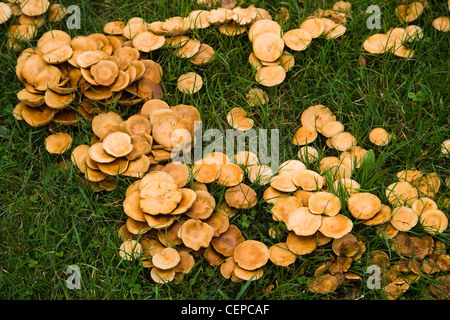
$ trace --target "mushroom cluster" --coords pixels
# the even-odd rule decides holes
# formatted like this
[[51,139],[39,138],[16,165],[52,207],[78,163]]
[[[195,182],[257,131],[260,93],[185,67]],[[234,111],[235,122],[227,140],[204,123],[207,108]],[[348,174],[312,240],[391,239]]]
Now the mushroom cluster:
[[441,184],[440,180],[436,173],[425,174],[418,170],[403,170],[397,173],[398,180],[389,185],[385,190],[386,198],[392,207],[392,212],[386,214],[383,222],[389,222],[389,233],[391,237],[396,235],[400,231],[409,231],[417,225],[421,225],[424,231],[432,235],[444,232],[448,227],[448,216],[443,212],[434,199],[439,191]]
[[268,260],[268,249],[263,243],[253,240],[246,240],[236,225],[229,222],[237,211],[224,202],[216,206],[216,200],[209,192],[206,185],[201,183],[190,185],[192,173],[186,164],[171,162],[159,169],[149,172],[142,178],[128,186],[123,206],[124,211],[127,216],[126,223],[118,230],[123,242],[120,247],[120,256],[127,260],[141,259],[144,267],[151,268],[151,278],[158,283],[168,282],[181,277],[189,272],[195,263],[194,257],[204,258],[212,267],[220,265],[222,275],[235,281],[258,279],[262,273],[262,268]]
[[[188,105],[179,105],[171,107],[164,101],[157,99],[149,99],[141,108],[137,114],[132,115],[125,120],[118,114],[112,111],[99,113],[92,120],[92,126],[93,136],[91,145],[83,144],[76,147],[72,153],[72,161],[93,185],[109,177],[119,175],[136,178],[141,178],[150,170],[154,170],[151,166],[170,159],[173,149],[186,141],[191,141],[193,130],[193,122],[201,117],[195,107]],[[185,178],[189,178],[189,174],[184,174]]]
[[7,3],[0,2],[0,25],[12,19],[15,19],[6,34],[8,38],[7,43],[8,47],[16,51],[21,51],[27,42],[34,39],[39,29],[46,21],[55,22],[60,22],[66,15],[66,8],[57,2],[52,4],[47,0],[9,0]]
[[116,102],[124,108],[144,100],[162,98],[160,83],[163,72],[161,66],[152,60],[146,59],[143,53],[133,47],[132,43],[119,36],[111,36],[99,33],[71,38],[66,32],[59,30],[45,32],[38,41],[36,48],[25,49],[18,58],[16,68],[16,74],[25,88],[18,92],[17,96],[20,101],[14,110],[15,116],[22,118],[30,125],[35,127],[47,125],[51,122],[68,125],[78,123],[78,113],[88,119],[92,119],[96,114],[105,110],[108,105]]
[[308,283],[308,291],[315,293],[326,294],[334,291],[343,283],[348,281],[361,280],[361,279],[358,275],[351,272],[349,270],[353,262],[359,260],[366,251],[366,247],[363,241],[359,239],[352,233],[349,233],[344,236],[333,240],[331,244],[332,251],[336,255],[330,255],[330,259],[325,262],[315,269],[314,276]]
[[403,58],[412,58],[414,55],[414,50],[406,47],[415,40],[419,40],[423,38],[423,32],[420,26],[414,25],[409,25],[404,28],[400,27],[392,28],[385,33],[377,33],[373,34],[366,39],[363,44],[364,51],[374,54],[393,53],[395,56]]
[[423,276],[427,276],[441,272],[446,274],[450,269],[450,257],[446,252],[446,246],[444,242],[438,240],[434,240],[432,236],[426,235],[420,237],[411,235],[405,232],[400,232],[390,240],[390,249],[400,257],[392,262],[389,256],[386,252],[379,250],[374,250],[370,252],[369,263],[380,267],[383,285],[382,289],[388,299],[394,300],[409,289],[410,285],[418,280]]

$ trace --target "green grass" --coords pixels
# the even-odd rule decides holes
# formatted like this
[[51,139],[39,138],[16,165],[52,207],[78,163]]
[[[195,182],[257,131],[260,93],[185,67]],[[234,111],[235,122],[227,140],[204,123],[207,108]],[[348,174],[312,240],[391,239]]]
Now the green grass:
[[[362,43],[369,35],[379,31],[366,29],[366,7],[378,3],[382,12],[382,32],[399,25],[393,12],[398,2],[360,0],[355,3],[345,36],[332,41],[317,38],[306,51],[294,53],[297,63],[280,86],[265,89],[271,99],[267,105],[251,108],[245,105],[245,93],[255,84],[254,73],[247,61],[251,48],[246,34],[231,38],[223,35],[214,27],[196,31],[191,35],[212,46],[217,51],[217,59],[207,66],[197,67],[176,57],[167,50],[159,50],[149,56],[162,65],[164,72],[162,83],[165,101],[170,105],[191,104],[199,108],[203,121],[203,128],[227,129],[226,114],[232,107],[244,107],[252,116],[258,129],[280,129],[280,162],[297,157],[298,147],[291,144],[293,132],[300,126],[300,113],[313,104],[323,104],[329,107],[345,125],[346,130],[354,134],[360,146],[375,151],[373,167],[355,172],[354,178],[361,183],[362,188],[378,195],[385,204],[384,189],[395,180],[395,174],[402,169],[417,168],[427,173],[436,172],[441,178],[450,177],[449,160],[440,153],[441,142],[450,137],[450,125],[448,34],[434,30],[430,22],[437,16],[448,15],[447,6],[430,1],[430,7],[415,23],[424,29],[424,39],[412,45],[416,56],[408,61],[389,54],[371,55],[363,51]],[[157,285],[150,278],[149,271],[134,261],[126,262],[117,255],[121,242],[116,232],[126,219],[122,206],[126,188],[134,179],[117,178],[118,187],[110,192],[96,193],[83,182],[76,168],[61,170],[57,165],[62,161],[70,161],[70,153],[59,156],[47,154],[43,141],[49,133],[49,127],[33,128],[12,118],[12,110],[18,101],[16,94],[22,87],[14,72],[18,53],[8,50],[4,36],[0,43],[0,187],[0,299],[284,299],[349,299],[362,296],[366,299],[384,299],[381,291],[368,289],[364,283],[369,251],[378,249],[388,252],[393,260],[399,260],[385,239],[375,235],[376,227],[369,227],[356,222],[353,233],[364,238],[367,250],[361,259],[353,263],[351,271],[363,277],[363,282],[344,283],[334,294],[313,296],[306,287],[316,268],[333,254],[330,245],[319,248],[310,255],[299,256],[295,264],[286,269],[267,263],[262,278],[249,284],[231,282],[221,277],[218,269],[199,259],[191,272],[178,284]],[[148,22],[185,15],[200,7],[192,1],[154,1],[110,0],[99,2],[83,0],[78,2],[81,9],[81,30],[67,30],[66,24],[44,24],[38,36],[51,28],[65,30],[72,36],[101,32],[105,22],[118,19],[125,21],[135,16],[143,17]],[[269,207],[261,201],[253,209],[240,212],[231,222],[240,227],[245,237],[262,241],[268,245],[285,240],[286,233],[275,240],[268,237],[267,230],[274,224]],[[319,7],[328,8],[334,2],[308,0],[302,5],[296,0],[282,1],[244,1],[266,9],[274,16],[281,5],[289,9],[291,19],[282,27],[285,31],[297,27],[299,22]],[[176,79],[187,71],[195,71],[204,77],[204,86],[200,92],[191,96],[180,93],[176,88]],[[374,148],[367,137],[374,126],[382,126],[396,135],[388,146]],[[84,121],[76,127],[55,127],[73,134],[74,145],[89,143],[91,132],[89,121]],[[433,283],[433,276],[420,278],[401,298],[407,299],[425,299],[428,286]],[[79,265],[82,277],[80,290],[68,290],[65,282],[68,276],[65,272],[69,265]],[[450,197],[450,190],[443,184],[437,197],[438,204],[442,205],[444,197]],[[223,199],[225,188],[212,186],[211,193],[218,199]],[[434,238],[449,244],[449,230]],[[320,150],[326,145],[321,137],[312,144]],[[5,34],[11,21],[0,26],[1,35]],[[138,105],[128,109],[128,115],[138,112]],[[424,235],[422,228],[418,226],[411,233]],[[261,197],[265,187],[253,186]],[[359,66],[360,55],[366,59],[366,65]],[[324,155],[337,155],[334,151],[326,149]],[[265,289],[272,285],[274,289],[266,296]],[[311,163],[309,168],[316,169],[318,164]],[[62,4],[67,6],[73,3],[63,0]]]

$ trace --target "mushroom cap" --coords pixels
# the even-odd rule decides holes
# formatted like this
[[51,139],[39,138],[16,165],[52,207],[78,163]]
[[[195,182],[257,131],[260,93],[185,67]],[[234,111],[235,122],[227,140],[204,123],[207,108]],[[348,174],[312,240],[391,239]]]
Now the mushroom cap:
[[414,181],[415,185],[418,189],[419,195],[429,197],[435,197],[436,194],[439,190],[441,183],[439,178],[435,172],[419,177],[416,181]]
[[71,160],[74,165],[80,170],[80,172],[84,174],[86,169],[86,157],[88,157],[88,151],[90,147],[90,146],[86,144],[82,144],[75,147],[72,151],[71,156]]
[[208,163],[204,158],[203,160],[197,161],[192,167],[192,173],[193,177],[197,182],[206,183],[210,183],[216,180],[220,173],[220,165],[217,163]]
[[[329,31],[326,32],[327,33],[324,32],[326,39],[335,39],[345,34],[345,33],[347,29],[344,25],[340,24],[333,26]],[[324,20],[322,19],[321,19],[322,21]],[[323,30],[325,31],[325,29]]]
[[321,125],[320,130],[319,132],[323,135],[328,138],[330,138],[339,133],[344,132],[344,126],[341,121],[333,120],[326,123],[322,126]]
[[382,204],[380,199],[376,195],[366,192],[362,192],[351,195],[347,201],[348,208],[353,217],[357,219],[366,220],[370,219],[376,215],[381,209]]
[[334,148],[340,151],[346,151],[356,146],[357,142],[355,137],[350,133],[345,131],[337,134],[330,138],[330,142],[333,147]]
[[157,253],[152,257],[152,261],[154,265],[154,266],[162,270],[166,270],[174,268],[180,261],[181,260],[180,255],[176,249],[169,247],[168,247]]
[[444,141],[443,142],[441,145],[441,153],[445,155],[449,155],[450,153],[450,139],[448,139]]
[[421,213],[419,217],[420,223],[426,232],[431,234],[442,233],[448,228],[448,218],[446,214],[442,211],[438,209],[431,209],[425,211]]
[[247,209],[252,207],[256,205],[258,200],[256,192],[252,188],[247,185],[243,183],[239,183],[238,185],[228,188],[225,193],[225,198],[226,202],[230,207],[237,208]]
[[174,181],[177,185],[180,188],[184,188],[182,187],[186,186],[190,179],[190,172],[189,168],[186,164],[179,162],[171,162],[167,164],[160,170],[167,173],[173,177]]
[[332,193],[323,191],[319,191],[311,195],[308,200],[308,208],[311,213],[316,214],[323,214],[329,216],[333,216],[339,213],[342,207],[340,198],[336,195]]
[[337,276],[332,274],[325,274],[318,276],[315,278],[309,283],[308,284],[308,288],[310,292],[323,294],[327,294],[335,291],[339,285],[341,283],[340,282]]
[[143,52],[149,52],[154,51],[162,47],[165,43],[165,37],[160,35],[157,35],[150,31],[143,31],[145,32],[140,32],[136,34],[136,35],[132,40],[133,47]]
[[303,206],[302,200],[300,198],[293,196],[286,195],[280,194],[284,196],[282,196],[278,198],[276,202],[274,202],[274,206],[271,208],[272,216],[273,220],[278,221],[286,221],[287,215],[294,210],[299,208]]
[[178,116],[174,115],[175,116],[167,116],[162,118],[155,123],[152,130],[152,135],[156,143],[160,144],[167,148],[172,148],[177,146],[189,144],[192,140],[191,128],[188,121]]
[[270,186],[268,187],[267,187],[263,194],[263,199],[267,202],[272,204],[276,204],[280,198],[289,196],[289,194],[284,192],[279,191],[274,188]]
[[294,233],[296,232],[291,231],[287,237],[286,240],[286,244],[289,250],[295,254],[298,255],[306,255],[313,252],[316,249],[317,245],[316,239],[316,235],[304,236],[299,236]]
[[211,241],[212,245],[216,251],[224,256],[228,257],[233,256],[236,246],[245,241],[245,240],[241,232],[237,226],[233,224],[230,224],[227,230],[223,232],[218,236],[214,236]]
[[108,163],[99,163],[97,164],[99,169],[106,174],[111,176],[120,175],[124,173],[127,169],[128,168],[129,160],[125,158],[121,157],[122,158],[117,158],[113,161]]
[[334,216],[322,216],[322,223],[319,230],[322,234],[326,236],[334,239],[336,238],[340,238],[345,235],[351,232],[353,226],[353,222],[347,217],[341,214],[338,214]]
[[234,270],[237,265],[232,256],[225,258],[224,264],[223,262],[220,267],[220,272],[223,277],[227,279],[229,279],[232,275],[234,271]]
[[432,23],[433,26],[436,30],[444,32],[449,32],[450,30],[450,18],[446,16],[442,16],[434,19]]
[[412,204],[419,196],[418,190],[412,185],[408,182],[404,181],[399,181],[401,182],[396,182],[389,185],[386,189],[385,194],[386,192],[386,197],[391,205],[396,206],[401,206],[405,204],[411,206]]
[[301,161],[305,163],[310,163],[314,162],[318,159],[319,153],[317,149],[308,145],[301,147],[299,151],[298,152],[298,156]]
[[125,240],[121,245],[119,249],[119,254],[122,259],[127,260],[133,260],[139,258],[142,252],[142,247],[140,243],[138,241],[134,240]]
[[214,231],[214,237],[218,237],[221,234],[228,230],[230,224],[228,215],[219,210],[215,210],[208,219],[204,220],[204,221],[212,227],[213,227]]
[[174,210],[170,213],[173,215],[176,215],[184,213],[190,209],[196,199],[197,195],[195,191],[191,189],[187,188],[180,188],[179,190],[181,194],[181,199]]
[[177,87],[180,91],[184,93],[191,94],[198,92],[202,87],[203,83],[203,81],[202,77],[198,74],[194,72],[189,72],[180,76],[177,81]]
[[55,110],[46,106],[38,107],[30,107],[26,104],[22,106],[22,116],[25,122],[31,126],[35,127],[39,127],[47,125],[53,119],[55,114]]
[[324,183],[324,178],[318,173],[312,170],[300,170],[302,171],[298,171],[293,174],[292,179],[293,183],[298,187],[306,191],[314,191],[319,190],[323,187]]
[[39,16],[45,13],[46,13],[50,6],[50,2],[47,0],[28,0],[26,1],[22,1],[21,8],[22,13],[28,16]]
[[[270,186],[278,191],[285,192],[293,192],[297,190],[297,187],[293,181],[293,177],[291,175],[285,174],[278,174],[271,177],[270,182]],[[299,170],[295,173],[300,172]]]
[[253,52],[257,58],[263,61],[269,62],[273,62],[280,58],[282,53],[284,49],[284,42],[280,35],[272,32],[266,32],[261,34],[257,37],[253,39]]
[[246,240],[235,247],[234,254],[234,259],[238,266],[246,270],[254,270],[260,268],[266,264],[269,258],[269,250],[265,244],[259,241],[253,240]]
[[246,27],[246,26],[239,24],[234,21],[229,21],[231,22],[225,23],[219,26],[219,32],[228,36],[234,36],[239,35],[243,33],[247,30]]
[[180,251],[179,253],[180,257],[180,261],[174,268],[175,271],[178,272],[185,274],[189,273],[194,266],[195,264],[195,260],[193,256],[189,253],[185,251]]
[[195,191],[196,197],[191,207],[186,212],[187,216],[193,219],[197,219],[204,220],[210,217],[214,210],[216,205],[215,198],[207,191],[199,190]]
[[370,36],[364,41],[363,46],[364,50],[370,53],[374,54],[378,54],[386,52],[388,49],[388,35],[379,33],[377,33]]
[[234,129],[239,130],[245,131],[249,130],[253,127],[254,121],[251,119],[247,117],[247,114],[245,110],[239,107],[234,108],[228,112],[227,117],[227,121]]
[[322,35],[325,28],[325,26],[321,18],[310,18],[305,20],[301,23],[299,27],[300,29],[308,31],[312,38],[317,38]]
[[254,270],[247,270],[242,268],[238,265],[233,269],[233,274],[238,278],[242,280],[248,281],[252,281],[260,279],[264,273],[263,268],[259,268]]
[[187,17],[190,28],[191,29],[200,29],[207,28],[211,25],[208,18],[210,14],[211,13],[207,10],[194,10],[189,13]]
[[411,206],[412,210],[420,217],[421,214],[426,211],[432,209],[438,209],[438,205],[437,204],[433,199],[426,197],[421,197],[414,201]]
[[312,37],[309,31],[303,29],[297,28],[299,29],[293,29],[288,31],[284,33],[282,37],[286,46],[292,50],[295,51],[302,51],[306,49],[312,41]]
[[175,272],[174,268],[165,270],[160,269],[156,267],[152,267],[150,273],[152,280],[156,282],[161,284],[172,281],[175,277]]
[[383,128],[373,128],[369,134],[369,140],[374,144],[378,146],[382,146],[386,145],[389,141],[391,137],[391,135]]
[[251,5],[246,8],[239,7],[239,6],[232,9],[233,13],[232,17],[233,21],[234,21],[240,25],[246,25],[250,24],[255,21],[257,13],[255,6]]
[[54,154],[61,154],[67,151],[71,148],[73,140],[71,136],[70,135],[66,133],[59,132],[54,134],[50,135],[45,139],[45,143],[46,149],[49,153]]
[[249,179],[252,183],[256,183],[260,185],[265,185],[269,183],[274,174],[273,170],[268,166],[267,165],[263,165],[255,164],[256,165],[251,165],[247,167],[247,174]]
[[202,43],[199,48],[197,54],[193,56],[190,60],[190,62],[196,65],[202,66],[210,62],[214,57],[215,53],[214,49],[210,45]]
[[257,155],[255,153],[248,151],[240,151],[234,155],[234,159],[236,164],[247,166],[255,164],[259,164],[259,160]]
[[307,207],[301,207],[291,211],[286,214],[285,223],[288,230],[295,232],[296,235],[301,236],[309,236],[315,234],[319,229],[321,225],[322,221],[322,216],[317,214],[313,214]]
[[102,145],[105,151],[110,155],[117,158],[125,156],[131,152],[133,148],[131,141],[131,137],[127,133],[119,132],[115,132],[106,136],[103,141]]
[[356,181],[352,179],[346,178],[342,178],[333,182],[333,189],[335,193],[339,195],[343,190],[345,196],[350,196],[356,193],[358,193],[360,188],[361,188],[360,184]]
[[262,85],[266,87],[270,87],[275,86],[283,82],[286,76],[286,72],[284,68],[281,66],[266,66],[257,70],[255,77],[255,80]]
[[216,180],[216,183],[218,183],[224,186],[230,187],[238,185],[240,183],[244,180],[244,172],[240,166],[236,164],[232,163],[223,163],[225,164],[220,164],[220,169],[219,174]]
[[123,203],[123,208],[126,215],[132,218],[137,221],[146,222],[144,214],[140,207],[140,199],[139,190],[137,190],[128,194],[127,194]]
[[252,42],[258,37],[263,34],[268,33],[273,33],[276,35],[280,36],[282,33],[281,27],[279,23],[275,21],[267,19],[260,19],[262,20],[255,21],[250,27],[248,31],[248,36],[250,41]]
[[392,216],[390,222],[397,230],[402,231],[408,231],[412,229],[418,222],[419,217],[418,216],[410,207],[402,206],[398,207],[395,207],[392,211]]
[[188,247],[196,251],[203,247],[206,248],[208,247],[214,235],[214,229],[208,224],[197,219],[189,219],[183,223],[181,227],[178,232],[178,237],[182,239],[183,243]]
[[107,153],[103,147],[103,142],[99,141],[101,142],[97,142],[90,146],[88,153],[89,153],[89,157],[93,160],[98,163],[110,163],[112,162],[117,158]]
[[118,66],[115,62],[108,60],[101,60],[91,66],[90,70],[93,77],[97,84],[104,86],[108,86],[112,85],[115,81],[119,74],[119,70]]
[[369,219],[364,221],[363,224],[368,225],[380,225],[389,222],[392,216],[392,209],[387,205],[382,204],[381,207],[380,211],[373,216],[373,217]]
[[290,251],[286,243],[284,242],[280,242],[269,247],[269,258],[272,263],[276,265],[285,267],[290,265],[294,263],[297,257],[294,253]]
[[109,134],[113,132],[119,131],[119,127],[123,120],[121,116],[114,112],[110,111],[108,112],[100,113],[93,118],[91,124],[93,133],[102,140]]
[[300,145],[302,146],[308,144],[312,142],[317,138],[318,134],[315,128],[311,126],[307,125],[298,128],[295,133],[292,142],[295,145]]
[[0,24],[2,24],[7,21],[9,20],[9,19],[13,14],[13,12],[11,8],[8,4],[2,2],[1,4],[0,2]]
[[144,103],[139,112],[139,114],[143,115],[146,117],[150,120],[151,115],[156,111],[162,109],[170,109],[169,105],[165,101],[158,99],[149,99]]

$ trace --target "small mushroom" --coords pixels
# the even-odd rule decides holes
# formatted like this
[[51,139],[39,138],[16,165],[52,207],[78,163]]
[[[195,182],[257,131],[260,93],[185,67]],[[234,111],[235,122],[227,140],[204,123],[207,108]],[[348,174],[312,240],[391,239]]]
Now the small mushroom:
[[362,192],[351,195],[347,201],[348,208],[353,217],[357,219],[366,220],[373,218],[381,209],[382,204],[380,199],[376,195],[366,192]]
[[54,134],[50,135],[45,139],[45,143],[46,149],[49,153],[54,154],[60,154],[64,153],[70,149],[72,145],[73,140],[71,136],[70,135],[66,133],[59,132]]
[[311,213],[318,214],[323,214],[329,216],[334,216],[340,212],[342,206],[339,197],[334,194],[329,192],[320,191],[311,195],[308,200],[308,207]]
[[252,188],[247,185],[243,183],[239,183],[238,185],[228,188],[225,193],[225,199],[227,203],[230,207],[237,208],[247,209],[252,207],[257,204],[257,194]]
[[259,241],[253,240],[246,240],[235,247],[234,254],[234,259],[238,266],[246,270],[255,270],[264,266],[267,262],[269,258],[269,250],[265,244]]
[[322,216],[317,214],[313,214],[307,207],[301,207],[291,211],[286,214],[285,223],[288,230],[295,232],[296,235],[301,236],[309,236],[315,234],[319,229],[322,223]]
[[183,243],[188,247],[196,251],[203,247],[204,248],[208,247],[214,235],[214,229],[208,224],[197,219],[190,219],[184,222],[178,232],[178,237],[182,239]]

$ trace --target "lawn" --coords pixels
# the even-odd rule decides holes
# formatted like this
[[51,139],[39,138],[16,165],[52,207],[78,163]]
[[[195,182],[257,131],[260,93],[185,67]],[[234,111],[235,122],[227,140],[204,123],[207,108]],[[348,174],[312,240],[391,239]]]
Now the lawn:
[[[245,95],[250,88],[257,86],[252,67],[246,60],[253,49],[246,33],[233,37],[224,36],[214,27],[193,31],[190,36],[212,46],[216,52],[216,58],[206,66],[195,66],[163,49],[150,53],[149,58],[161,64],[164,74],[162,81],[163,98],[169,105],[186,104],[195,106],[201,114],[204,129],[230,129],[226,119],[227,112],[234,107],[245,107],[258,129],[279,129],[279,162],[297,158],[299,147],[292,144],[293,133],[300,125],[300,114],[310,106],[320,104],[327,106],[356,138],[359,146],[374,152],[375,160],[370,165],[355,171],[352,178],[359,182],[362,190],[375,194],[386,204],[385,188],[396,180],[396,172],[416,168],[425,173],[435,172],[441,179],[442,185],[434,200],[443,209],[445,198],[450,197],[450,189],[443,181],[450,177],[449,158],[441,153],[441,142],[450,138],[449,65],[449,34],[435,30],[431,24],[435,17],[449,15],[446,1],[429,1],[429,8],[413,23],[423,28],[424,38],[410,44],[416,55],[410,59],[399,58],[391,54],[370,55],[363,48],[363,41],[372,34],[401,25],[394,13],[400,1],[362,0],[353,2],[352,14],[347,20],[347,32],[341,37],[330,41],[322,37],[314,40],[305,51],[293,52],[296,64],[280,85],[264,89],[269,97],[269,103],[255,107],[247,106]],[[18,101],[16,93],[23,88],[15,73],[18,52],[8,49],[5,36],[0,41],[0,228],[0,299],[86,300],[131,299],[250,299],[293,300],[386,299],[382,290],[370,289],[366,283],[370,251],[384,250],[394,263],[401,258],[391,250],[388,239],[378,235],[376,226],[368,226],[356,221],[352,233],[364,241],[367,251],[352,265],[350,271],[360,276],[361,280],[344,282],[335,292],[327,294],[312,294],[307,286],[317,268],[334,254],[330,244],[319,248],[310,254],[298,257],[288,268],[267,263],[262,278],[251,282],[233,282],[220,276],[219,266],[212,267],[203,259],[197,259],[193,270],[179,283],[156,284],[150,277],[150,271],[137,261],[124,261],[117,253],[122,242],[117,232],[127,219],[122,206],[126,189],[135,179],[117,176],[117,186],[113,191],[96,192],[83,180],[79,170],[70,163],[70,152],[59,155],[48,154],[43,143],[50,133],[48,126],[34,128],[14,118],[12,112]],[[39,30],[37,38],[49,29],[62,29],[74,37],[103,31],[104,23],[115,20],[127,21],[133,17],[142,17],[148,22],[159,21],[176,16],[186,16],[193,10],[206,7],[187,0],[173,1],[149,1],[117,0],[93,1],[77,1],[81,14],[81,29],[69,29],[65,23],[45,23]],[[258,204],[249,210],[240,210],[231,222],[239,227],[246,238],[261,241],[269,245],[286,240],[287,231],[273,240],[268,234],[269,228],[277,223],[272,219],[271,207],[261,199],[266,186],[254,186],[259,198]],[[297,1],[246,0],[242,6],[254,5],[266,9],[274,17],[282,6],[289,10],[289,20],[281,25],[284,32],[295,28],[317,8],[330,8],[335,1]],[[444,272],[421,276],[402,294],[401,299],[420,300],[429,298],[429,289]],[[191,95],[181,93],[176,87],[178,76],[193,70],[203,77],[203,87],[199,92]],[[56,126],[51,130],[69,132],[74,138],[74,146],[90,142],[92,133],[90,121],[84,119],[76,126]],[[388,146],[376,147],[367,139],[373,127],[383,127],[394,135]],[[366,24],[369,16],[365,9],[375,4],[381,9],[381,29],[370,30]],[[67,288],[67,267],[77,265],[81,273],[81,289]],[[337,152],[326,147],[325,138],[321,137],[311,144],[323,152],[322,156],[335,156]],[[212,184],[210,191],[218,201],[224,198],[225,188]],[[450,233],[448,229],[432,238],[449,246]],[[426,234],[419,225],[407,233],[419,237]],[[5,35],[12,21],[0,25],[0,33]],[[129,108],[126,117],[136,113],[142,103]],[[71,164],[65,170],[60,167],[62,160]],[[318,162],[310,164],[310,169],[317,170]],[[69,6],[71,1],[61,0],[62,5]],[[37,40],[32,40],[29,46],[35,46]],[[343,214],[350,215],[344,206]]]

